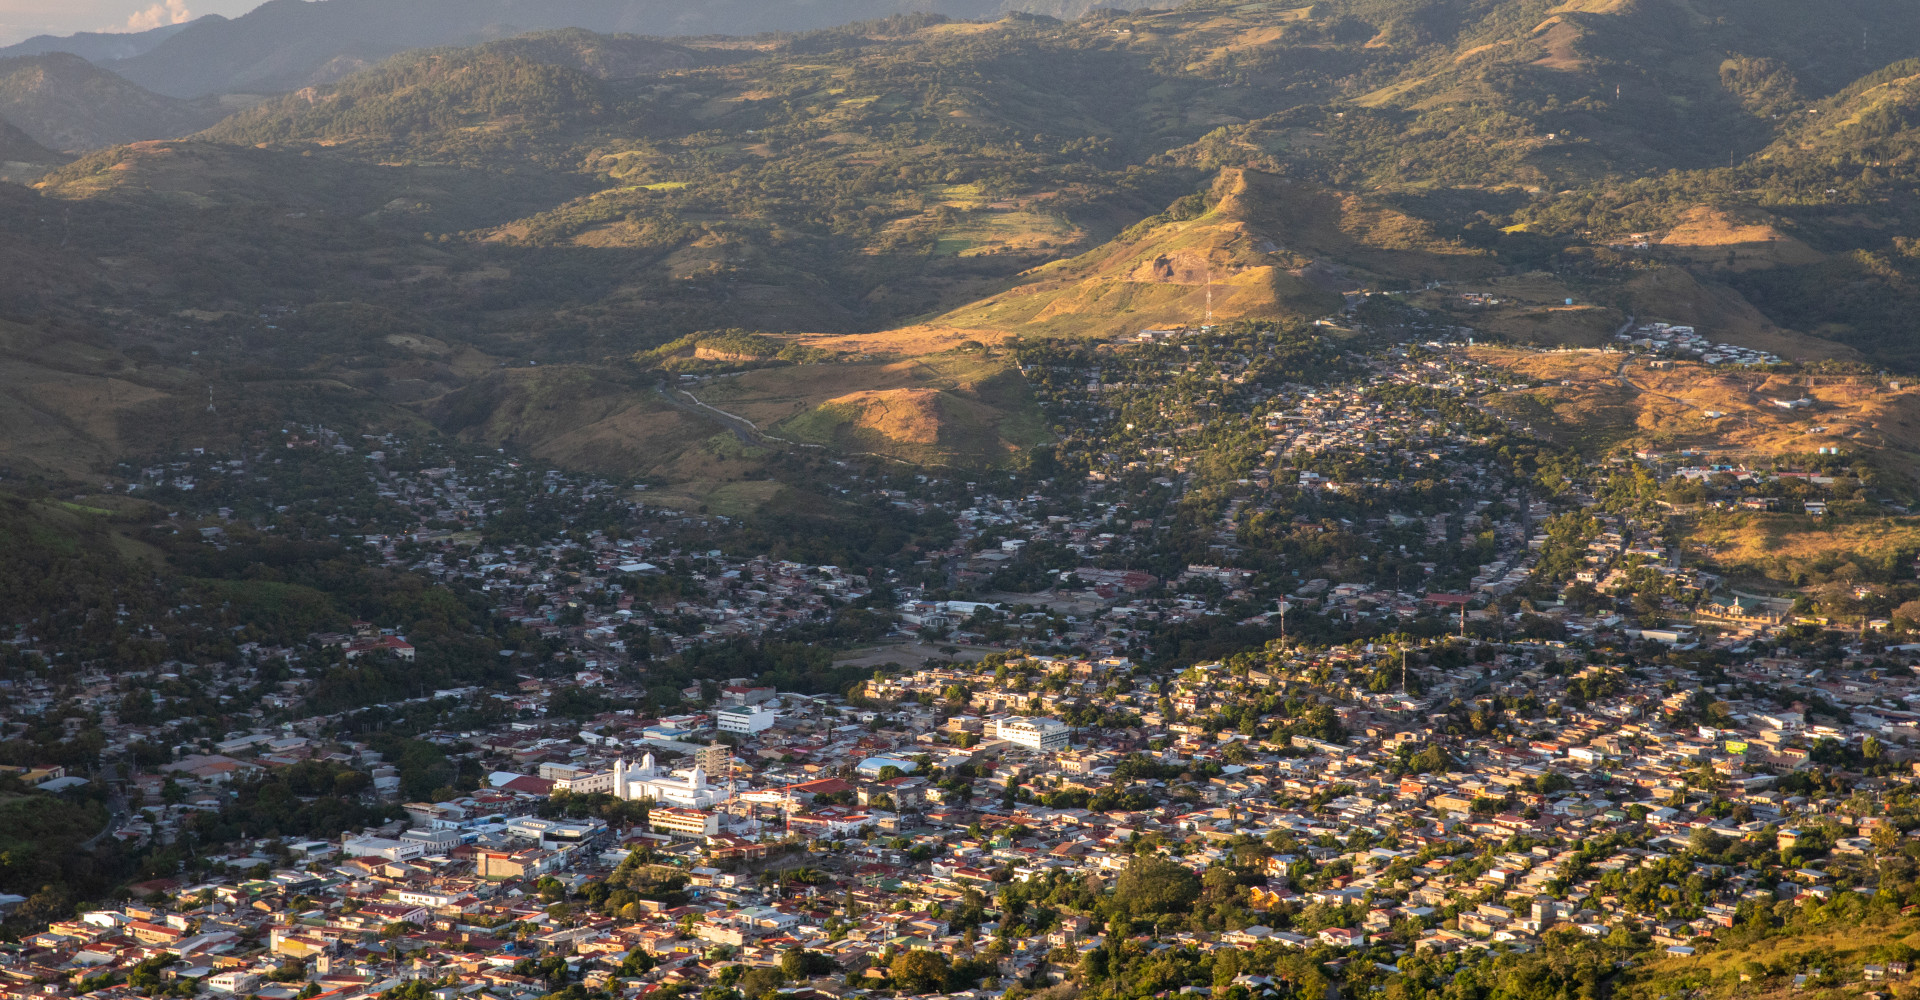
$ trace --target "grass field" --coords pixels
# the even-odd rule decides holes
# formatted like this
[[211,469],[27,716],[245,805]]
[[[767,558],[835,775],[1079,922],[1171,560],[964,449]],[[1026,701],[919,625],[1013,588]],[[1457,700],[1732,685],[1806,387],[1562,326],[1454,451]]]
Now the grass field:
[[1701,206],[1690,210],[1679,223],[1656,241],[1661,256],[1682,258],[1695,263],[1733,270],[1750,270],[1817,263],[1823,255],[1762,219],[1740,220],[1724,211]]
[[795,336],[794,340],[803,345],[824,350],[866,355],[870,357],[898,359],[916,357],[948,351],[968,341],[991,345],[1006,339],[1010,334],[1001,330],[933,325],[916,325],[868,334],[812,334]]
[[1680,267],[1661,267],[1639,275],[1620,286],[1629,310],[1641,321],[1658,320],[1694,326],[1707,339],[1770,352],[1786,359],[1813,360],[1830,358],[1857,359],[1859,353],[1843,345],[1778,327],[1738,293],[1722,285],[1704,281]]
[[940,230],[934,251],[937,255],[972,256],[989,253],[1045,249],[1076,243],[1085,236],[1080,229],[1058,218],[1033,211],[973,212],[964,222]]
[[1863,566],[1882,562],[1900,555],[1920,552],[1920,518],[1893,517],[1852,520],[1813,519],[1802,514],[1743,512],[1716,514],[1696,520],[1687,533],[1686,546],[1705,555],[1709,569],[1730,576],[1792,584],[1805,583],[1810,574],[1829,574],[1849,562]]
[[1025,383],[1005,358],[988,356],[976,351],[952,351],[897,360],[856,361],[762,369],[704,383],[692,391],[702,402],[745,419],[772,437],[847,451],[941,464],[997,464],[1046,439],[1044,423]]
[[[1687,957],[1666,957],[1650,960],[1636,974],[1631,988],[1617,995],[1626,1000],[1657,1000],[1661,997],[1734,995],[1755,1000],[1792,997],[1798,1000],[1856,1000],[1877,984],[1859,982],[1860,968],[1871,961],[1884,961],[1886,950],[1895,946],[1920,947],[1920,925],[1909,917],[1883,925],[1851,925],[1803,930],[1790,935],[1771,936],[1739,947],[1722,948]],[[1803,970],[1811,963],[1851,984],[1824,988],[1795,989],[1791,984],[1792,972]],[[1712,980],[1719,985],[1699,989],[1703,980]],[[1740,982],[1739,977],[1752,973],[1752,981]]]
[[636,501],[647,507],[692,511],[703,510],[708,513],[738,518],[754,513],[771,503],[787,487],[777,481],[741,481],[725,482],[696,481],[678,484],[662,489],[645,491],[635,495]]
[[1491,273],[1490,261],[1482,252],[1437,238],[1423,221],[1373,202],[1250,172],[1227,170],[1214,186],[1212,207],[1199,217],[1178,221],[1156,218],[1087,253],[1030,270],[1004,291],[940,316],[935,325],[1045,336],[1111,336],[1143,328],[1205,322],[1210,310],[1213,320],[1317,318],[1338,310],[1343,302],[1333,288],[1363,288],[1373,276],[1416,273],[1465,281]]
[[[1562,443],[1582,446],[1626,444],[1664,449],[1686,447],[1726,456],[1764,456],[1812,452],[1821,447],[1840,447],[1845,454],[1873,454],[1887,470],[1910,477],[1920,476],[1920,389],[1869,376],[1783,376],[1682,361],[1657,370],[1640,357],[1594,352],[1537,352],[1475,347],[1476,358],[1550,383],[1547,387],[1492,397],[1488,405],[1531,423],[1537,432]],[[1773,400],[1804,397],[1816,401],[1811,409],[1783,410]]]

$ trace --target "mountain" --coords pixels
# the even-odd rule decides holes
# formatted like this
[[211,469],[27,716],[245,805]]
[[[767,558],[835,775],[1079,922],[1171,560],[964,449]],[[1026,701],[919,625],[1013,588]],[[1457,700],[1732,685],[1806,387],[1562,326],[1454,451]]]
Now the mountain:
[[[0,218],[0,246],[27,278],[0,288],[0,319],[54,318],[104,351],[91,378],[182,370],[277,413],[316,398],[356,419],[411,418],[571,464],[723,480],[803,445],[952,464],[992,464],[1042,439],[996,346],[1012,337],[1113,337],[1202,320],[1312,321],[1384,334],[1468,325],[1483,339],[1596,346],[1631,317],[1693,323],[1708,339],[1834,365],[1920,366],[1908,321],[1920,298],[1920,71],[1888,41],[1920,33],[1913,8],[1893,0],[1838,0],[1798,31],[1799,3],[1767,0],[1703,9],[1677,0],[1338,0],[1293,8],[1196,0],[1173,10],[1096,10],[1070,21],[1022,13],[973,22],[926,14],[759,37],[654,38],[570,29],[412,51],[234,114],[195,136],[97,150],[46,175]],[[808,349],[748,356],[655,349],[732,328]],[[295,19],[358,0],[329,0],[261,14]],[[728,375],[671,392],[661,374]],[[51,436],[33,448],[42,467],[64,459]]]
[[932,320],[935,326],[1006,331],[1021,335],[1117,335],[1149,326],[1174,327],[1211,315],[1214,320],[1298,318],[1311,319],[1338,311],[1344,303],[1340,292],[1365,288],[1391,276],[1415,274],[1428,278],[1472,278],[1498,271],[1492,253],[1443,241],[1426,223],[1365,199],[1255,171],[1227,168],[1203,191],[1178,200],[1169,210],[1136,224],[1116,239],[1079,256],[1032,269],[1001,294]]
[[0,120],[0,181],[23,183],[42,175],[67,161],[68,157],[48,149],[10,123]]
[[67,52],[0,60],[0,115],[44,146],[69,152],[81,152],[135,141],[174,137],[202,130],[228,113],[216,102],[187,102],[155,94]]
[[219,15],[207,15],[195,21],[164,25],[138,32],[83,32],[65,36],[39,35],[13,45],[0,47],[0,59],[64,52],[80,56],[92,62],[101,63],[130,58],[140,55],[195,23],[226,20]]
[[1095,0],[727,0],[693,5],[667,0],[271,0],[240,18],[199,20],[139,53],[104,64],[154,92],[190,99],[220,93],[276,93],[332,82],[410,48],[473,44],[529,32],[569,28],[660,36],[743,35],[820,29],[855,21],[928,11],[956,17],[994,17],[1013,9],[1074,17],[1098,5]]

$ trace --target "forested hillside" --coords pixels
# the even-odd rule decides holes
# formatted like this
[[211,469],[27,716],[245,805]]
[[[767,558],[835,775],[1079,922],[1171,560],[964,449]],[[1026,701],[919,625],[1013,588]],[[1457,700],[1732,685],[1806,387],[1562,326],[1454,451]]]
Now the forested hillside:
[[18,128],[46,147],[71,152],[82,152],[129,142],[188,134],[212,124],[231,112],[217,101],[189,102],[157,95],[69,53],[57,53],[0,60],[0,120]]
[[[1898,42],[1920,28],[1911,4],[1841,0],[1809,24],[1799,3],[1759,0],[1705,9],[1671,0],[1327,0],[1307,7],[1196,2],[1162,11],[1097,10],[1071,21],[1023,13],[984,23],[913,14],[804,33],[672,41],[571,30],[421,51],[241,111],[195,138],[104,149],[43,177],[0,234],[45,280],[12,292],[16,303],[99,331],[123,368],[310,381],[379,407],[460,413],[445,403],[504,360],[588,364],[625,414],[668,413],[629,359],[698,331],[873,337],[877,355],[911,357],[907,344],[1093,334],[1221,317],[1312,319],[1340,308],[1340,295],[1452,279],[1534,274],[1599,313],[1508,324],[1519,338],[1592,343],[1600,313],[1698,315],[1726,340],[1909,367],[1918,359],[1904,319],[1920,301],[1920,256],[1904,234],[1913,211],[1911,65]],[[804,411],[862,388],[838,370],[800,389]],[[526,442],[542,435],[489,418],[462,424]],[[511,400],[518,387],[501,382],[475,398]]]

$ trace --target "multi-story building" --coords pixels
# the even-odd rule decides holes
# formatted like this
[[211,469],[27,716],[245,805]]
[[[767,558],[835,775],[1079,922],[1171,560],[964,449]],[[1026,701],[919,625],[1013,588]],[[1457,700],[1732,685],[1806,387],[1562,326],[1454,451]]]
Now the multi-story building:
[[1069,743],[1071,728],[1055,719],[1043,717],[1030,717],[1015,716],[996,720],[996,737],[1023,748],[1048,752],[1054,752],[1066,749]]
[[723,732],[745,735],[757,733],[772,727],[777,716],[776,712],[755,706],[743,706],[734,708],[723,709],[716,713],[716,719],[719,730]]
[[701,810],[671,807],[657,807],[648,812],[649,827],[654,831],[682,837],[701,838],[717,834],[719,830],[718,815]]
[[694,754],[696,765],[709,775],[725,775],[732,760],[732,747],[722,743],[712,743]]

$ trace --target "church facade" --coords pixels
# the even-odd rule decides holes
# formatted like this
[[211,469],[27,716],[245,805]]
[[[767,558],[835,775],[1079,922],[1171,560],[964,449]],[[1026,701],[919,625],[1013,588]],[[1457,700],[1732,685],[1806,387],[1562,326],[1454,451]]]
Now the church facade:
[[606,793],[623,800],[650,799],[664,806],[697,809],[708,809],[726,799],[726,790],[709,785],[705,770],[696,764],[684,779],[658,768],[652,754],[647,752],[637,764],[623,758],[615,762],[611,770],[557,781],[553,788],[576,794]]

